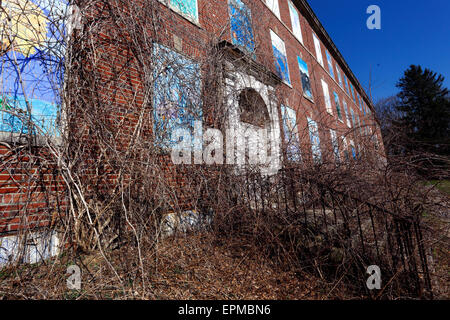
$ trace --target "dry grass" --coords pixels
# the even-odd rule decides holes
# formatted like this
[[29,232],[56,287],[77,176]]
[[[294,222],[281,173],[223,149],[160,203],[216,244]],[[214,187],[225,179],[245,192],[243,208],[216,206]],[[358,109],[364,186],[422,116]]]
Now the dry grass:
[[[339,299],[346,298],[343,288],[331,285],[320,279],[305,273],[280,269],[247,250],[212,243],[212,236],[198,234],[163,240],[156,252],[146,256],[147,287],[144,293],[137,273],[121,274],[124,286],[113,276],[101,257],[96,255],[83,255],[73,256],[66,254],[46,264],[26,265],[13,269],[3,269],[0,273],[0,299],[169,299],[253,299],[257,300],[270,299]],[[82,289],[80,292],[66,289],[66,267],[74,262],[82,268]],[[110,257],[119,259],[119,249]],[[124,261],[115,261],[119,265],[123,265],[125,270]]]

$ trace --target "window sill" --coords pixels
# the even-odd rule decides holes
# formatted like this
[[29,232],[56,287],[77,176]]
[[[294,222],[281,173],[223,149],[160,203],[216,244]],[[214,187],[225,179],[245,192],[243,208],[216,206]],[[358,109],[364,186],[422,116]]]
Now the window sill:
[[313,99],[314,98],[311,98],[307,96],[304,94],[303,93],[303,97],[309,101],[314,104],[315,103]]

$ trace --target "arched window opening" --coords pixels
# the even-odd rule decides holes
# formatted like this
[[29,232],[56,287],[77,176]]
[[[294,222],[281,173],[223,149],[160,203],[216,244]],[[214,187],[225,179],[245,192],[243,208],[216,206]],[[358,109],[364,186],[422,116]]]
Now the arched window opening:
[[267,107],[263,99],[260,95],[255,89],[247,88],[242,90],[239,96],[240,117],[240,121],[254,125],[259,127],[264,128],[270,123],[270,119]]

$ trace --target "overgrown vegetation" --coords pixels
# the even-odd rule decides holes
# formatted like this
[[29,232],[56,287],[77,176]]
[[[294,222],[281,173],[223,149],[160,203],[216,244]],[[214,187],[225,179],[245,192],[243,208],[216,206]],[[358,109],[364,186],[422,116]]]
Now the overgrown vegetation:
[[[15,216],[27,225],[37,196],[45,198],[46,206],[38,213],[52,217],[50,227],[58,231],[64,247],[60,256],[34,266],[12,265],[2,269],[0,296],[7,298],[63,298],[67,299],[256,298],[430,298],[432,288],[435,296],[449,295],[445,287],[447,274],[435,264],[433,248],[448,248],[448,198],[422,185],[423,178],[412,168],[422,165],[403,157],[386,161],[381,143],[376,143],[376,119],[338,132],[339,136],[355,140],[361,150],[351,157],[347,140],[341,139],[337,147],[322,150],[320,162],[309,152],[302,152],[300,161],[288,161],[285,154],[279,154],[283,169],[273,174],[263,173],[271,163],[234,165],[175,165],[159,139],[170,137],[173,126],[168,120],[156,128],[155,119],[168,119],[158,114],[158,102],[167,108],[184,106],[185,119],[195,118],[200,105],[204,125],[225,132],[232,116],[229,105],[237,105],[251,114],[243,122],[271,133],[279,129],[278,102],[287,101],[279,78],[273,74],[273,56],[256,46],[257,58],[225,42],[230,26],[207,22],[201,38],[193,39],[172,13],[158,1],[76,1],[83,12],[81,29],[75,30],[70,38],[57,38],[66,48],[64,55],[34,55],[38,61],[55,67],[54,87],[61,107],[58,137],[41,126],[21,104],[3,110],[19,122],[20,129],[3,145],[8,152],[1,155],[1,173],[20,174],[12,183],[26,198]],[[250,102],[239,106],[242,89],[237,84],[246,80],[249,74],[266,87],[267,106]],[[175,224],[172,237],[164,232],[168,216],[182,219],[189,209],[203,223],[195,226],[199,233],[179,233]],[[24,61],[15,59],[11,53],[20,41],[9,40],[3,51],[3,63],[16,70],[17,86],[25,86],[21,72]],[[369,292],[365,284],[367,265],[378,264],[384,271],[383,290]],[[313,115],[322,131],[337,129],[324,108],[299,111],[298,119]],[[71,263],[83,268],[82,291],[67,291],[65,271]],[[193,42],[189,57],[167,52],[177,41],[173,34]],[[309,127],[298,124],[299,150],[311,150]],[[258,14],[259,3],[254,2],[255,44],[261,43],[258,30],[265,25],[267,17]],[[173,86],[155,91],[162,75],[170,75],[177,84],[175,98]],[[39,37],[33,45],[55,50],[55,43],[41,43]],[[33,228],[26,228],[20,231],[25,243]],[[44,181],[55,181],[55,185],[42,184],[42,172],[49,172]],[[186,61],[195,61],[191,70],[186,71]],[[165,32],[167,25],[173,26],[172,34]],[[214,7],[216,1],[209,1],[204,5]],[[18,90],[26,97],[26,89]]]

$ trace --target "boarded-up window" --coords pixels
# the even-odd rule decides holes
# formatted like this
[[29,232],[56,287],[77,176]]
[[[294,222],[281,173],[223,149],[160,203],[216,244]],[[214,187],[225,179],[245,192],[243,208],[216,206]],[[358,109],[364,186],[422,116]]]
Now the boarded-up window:
[[265,0],[265,1],[267,5],[275,15],[279,18],[280,18],[280,13],[278,0]]
[[292,30],[293,33],[302,44],[303,42],[302,33],[301,29],[300,18],[298,12],[296,8],[290,0],[288,1],[290,14],[291,18]]
[[329,93],[329,89],[327,84],[323,79],[321,80],[322,84],[323,92],[324,96],[324,100],[327,112],[331,114],[333,114],[331,103],[330,95]]
[[299,68],[301,77],[303,91],[303,95],[307,98],[311,100],[313,99],[309,74],[307,63],[304,61],[299,57],[297,57],[298,59]]
[[359,103],[360,111],[363,112],[363,106],[361,96],[358,95]]
[[253,34],[251,14],[250,9],[240,0],[229,0],[229,6],[230,20],[232,40],[233,44],[244,50],[248,52],[253,52],[255,49],[254,34]]
[[296,115],[296,113],[294,109],[282,105],[281,108],[283,123],[284,135],[285,139],[286,147],[287,160],[297,162],[301,161],[301,155],[298,130]]
[[341,122],[343,120],[342,115],[342,113],[340,105],[339,97],[337,93],[335,92],[333,92],[336,106],[337,116],[338,114],[338,118]]
[[[68,6],[66,2],[58,1],[51,6],[47,1],[13,1],[9,0],[1,2],[0,19],[0,63],[1,67],[0,92],[0,131],[11,133],[33,133],[54,136],[60,136],[58,120],[62,102],[60,92],[63,86],[64,78],[64,69],[61,63],[65,53],[65,46],[61,45],[64,41],[63,36],[69,32],[67,20],[63,16],[68,16]],[[59,19],[54,19],[56,14]]]
[[350,110],[352,122],[353,127],[356,127],[355,114],[352,108],[350,108]]
[[352,154],[353,159],[356,160],[357,160],[357,153],[354,142],[351,139],[350,142],[350,146]]
[[319,40],[315,34],[313,34],[313,37],[316,54],[316,58],[320,65],[323,66],[323,58],[321,49],[321,45]]
[[339,146],[337,136],[336,131],[332,129],[330,129],[331,140],[333,151],[335,158],[336,162],[340,162]]
[[339,85],[342,87],[343,87],[342,78],[340,70],[338,66],[336,64],[336,70],[338,78]]
[[345,83],[347,92],[350,96],[349,86],[348,79],[346,75],[344,74]]
[[273,51],[275,60],[275,64],[277,73],[284,82],[290,85],[290,79],[288,65],[285,45],[283,41],[278,36],[278,35],[271,30],[270,32],[271,36]]
[[353,85],[350,83],[351,93],[351,95],[355,103],[356,103],[356,98]]
[[351,124],[349,116],[347,104],[345,100],[343,100],[343,105],[346,118],[347,126],[350,127],[351,127]]
[[321,163],[322,157],[320,146],[320,140],[318,127],[317,122],[316,122],[308,117],[307,119],[310,138],[311,143],[313,160],[317,163]]
[[198,7],[197,0],[158,0],[161,2],[167,5],[172,9],[182,15],[189,20],[194,21],[192,22],[198,23]]
[[330,75],[334,78],[334,76],[333,65],[331,56],[328,51],[329,50],[326,50],[326,54],[328,65]]
[[202,112],[200,94],[201,89],[200,70],[199,64],[161,45],[155,43],[153,52],[155,64],[154,71],[154,94],[153,98],[154,110],[154,125],[155,141],[156,145],[162,148],[167,148],[179,143],[172,139],[172,134],[175,129],[183,129],[192,130],[194,125],[194,120],[200,120],[202,116]]

